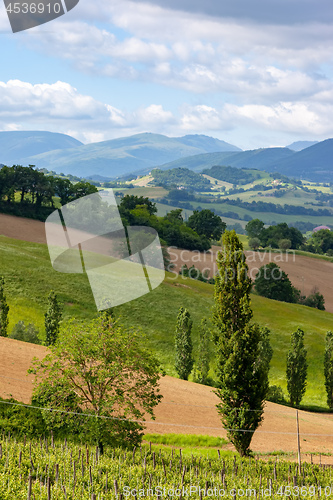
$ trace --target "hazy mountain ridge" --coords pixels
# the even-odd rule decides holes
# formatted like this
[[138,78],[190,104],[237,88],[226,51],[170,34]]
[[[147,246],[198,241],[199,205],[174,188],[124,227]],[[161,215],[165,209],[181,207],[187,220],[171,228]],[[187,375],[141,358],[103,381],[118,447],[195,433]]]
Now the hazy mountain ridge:
[[270,172],[279,172],[288,176],[321,182],[333,182],[333,138],[320,142],[308,141],[300,141],[290,144],[290,148],[286,147],[264,148],[244,151],[224,141],[204,135],[187,135],[183,137],[168,137],[160,134],[144,133],[91,144],[83,144],[69,135],[48,132],[28,131],[15,131],[11,132],[0,132],[0,163],[25,165],[32,164],[39,168],[46,168],[57,172],[86,177],[98,175],[109,179],[126,176],[133,173],[137,175],[147,173],[157,167],[163,169],[182,167],[198,172],[216,165],[220,165],[263,170]]
[[59,173],[63,172],[84,177],[97,174],[106,177],[113,178],[133,172],[147,172],[162,163],[166,163],[179,158],[205,153],[213,148],[219,151],[229,150],[234,151],[241,151],[237,148],[223,141],[204,136],[187,136],[179,138],[172,138],[158,134],[144,133],[107,141],[77,146],[73,148],[51,150],[25,158],[23,164],[33,164],[40,168],[44,167]]
[[32,156],[48,152],[51,150],[66,150],[69,148],[78,147],[82,145],[82,143],[70,136],[65,134],[41,131],[4,131],[0,133],[0,162],[11,166],[13,164],[27,164],[26,159]]

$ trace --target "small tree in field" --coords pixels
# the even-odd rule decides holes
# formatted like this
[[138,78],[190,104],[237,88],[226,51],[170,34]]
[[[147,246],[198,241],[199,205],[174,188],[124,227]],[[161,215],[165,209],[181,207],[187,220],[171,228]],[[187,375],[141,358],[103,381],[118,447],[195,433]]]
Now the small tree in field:
[[264,404],[268,389],[268,373],[271,354],[268,344],[268,329],[262,330],[259,325],[250,323],[253,314],[250,305],[251,280],[248,276],[248,267],[246,263],[242,245],[234,231],[227,231],[223,236],[223,251],[218,253],[217,263],[219,272],[216,277],[215,286],[215,306],[213,316],[213,320],[216,326],[214,336],[217,352],[217,365],[218,389],[216,393],[222,402],[216,406],[228,433],[228,437],[242,456],[249,454],[249,448],[253,434],[262,420]]
[[329,408],[333,410],[333,333],[329,330],[326,335],[325,342],[324,366],[325,386],[327,394],[327,403]]
[[45,322],[46,340],[45,344],[48,346],[53,345],[56,343],[58,337],[60,326],[60,322],[62,318],[62,312],[56,294],[52,291],[51,291],[48,298],[48,307],[46,312],[44,316],[45,318]]
[[304,346],[304,331],[298,327],[297,331],[293,332],[291,336],[291,344],[290,349],[287,355],[287,388],[289,395],[291,405],[298,407],[306,390],[307,368],[307,352]]
[[9,306],[8,306],[5,294],[4,289],[5,282],[3,277],[0,277],[0,336],[7,337],[8,322],[8,318]]
[[[30,371],[37,375],[33,398],[34,403],[42,407],[56,409],[60,411],[43,411],[43,417],[50,429],[72,429],[81,434],[80,438],[96,442],[102,454],[105,445],[134,447],[141,442],[143,426],[141,422],[147,413],[154,419],[153,410],[160,400],[158,385],[160,364],[156,358],[144,347],[146,341],[133,330],[126,330],[106,314],[90,322],[76,323],[72,321],[63,326],[59,335],[59,342],[55,345],[50,346],[51,353],[42,360],[35,359]],[[75,412],[75,415],[62,415],[60,410]]]
[[177,319],[175,333],[175,368],[180,378],[187,381],[192,370],[194,362],[192,354],[192,340],[191,338],[192,322],[189,311],[181,306]]
[[199,333],[198,355],[197,357],[198,381],[203,384],[206,384],[208,380],[208,376],[210,361],[210,332],[208,328],[207,321],[206,319],[202,319],[200,326]]

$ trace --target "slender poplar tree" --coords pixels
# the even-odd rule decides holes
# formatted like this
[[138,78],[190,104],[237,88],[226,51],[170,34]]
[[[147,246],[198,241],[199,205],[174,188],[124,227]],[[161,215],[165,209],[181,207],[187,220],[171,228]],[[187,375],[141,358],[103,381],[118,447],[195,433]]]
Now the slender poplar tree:
[[326,334],[325,342],[324,365],[325,386],[327,394],[327,404],[330,409],[333,409],[333,334],[330,330]]
[[0,336],[5,337],[7,337],[8,323],[8,317],[9,307],[7,303],[6,297],[4,289],[5,283],[4,279],[1,275],[0,280]]
[[197,360],[198,376],[198,381],[203,384],[206,384],[208,380],[208,374],[209,370],[211,353],[210,344],[210,332],[208,326],[207,321],[204,317],[201,322],[199,330],[199,339]]
[[213,312],[213,321],[216,327],[213,337],[216,347],[218,388],[215,392],[221,401],[217,406],[222,422],[227,430],[228,437],[242,456],[250,454],[249,448],[253,434],[263,419],[264,404],[268,389],[268,380],[269,360],[263,358],[267,352],[268,333],[267,329],[261,330],[258,324],[250,323],[253,315],[250,303],[251,280],[248,275],[248,267],[246,263],[242,245],[234,231],[226,231],[223,236],[223,248],[218,254],[217,260],[218,272],[215,282],[215,306]]
[[53,345],[56,343],[59,333],[60,326],[60,322],[62,318],[62,313],[61,308],[56,295],[54,291],[51,291],[48,297],[48,307],[46,312],[44,316],[45,318],[45,322],[46,340],[45,344],[48,346]]
[[291,405],[298,407],[305,393],[306,388],[307,370],[307,352],[304,346],[304,331],[299,328],[291,334],[291,342],[290,349],[287,355],[287,368],[286,372],[287,378],[287,389],[289,396]]
[[187,381],[192,370],[194,362],[192,354],[193,347],[192,346],[191,332],[192,328],[192,321],[190,317],[190,314],[187,309],[181,307],[178,314],[175,331],[175,368],[180,378]]

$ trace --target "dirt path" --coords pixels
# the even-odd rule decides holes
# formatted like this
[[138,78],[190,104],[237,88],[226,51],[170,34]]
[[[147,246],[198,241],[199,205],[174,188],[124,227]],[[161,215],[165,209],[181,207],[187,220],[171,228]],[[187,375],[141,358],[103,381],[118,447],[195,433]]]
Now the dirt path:
[[[209,387],[165,376],[160,380],[160,386],[163,399],[156,409],[156,420],[147,424],[147,432],[154,433],[166,433],[199,434],[226,437],[226,432],[222,428],[220,420],[215,407],[218,401],[217,397]],[[44,358],[48,348],[0,337],[0,396],[4,398],[12,397],[29,404],[32,392],[34,375],[27,375],[27,371],[31,363],[33,357]],[[252,443],[252,449],[256,452],[270,452],[276,450],[295,452],[297,444],[296,435],[295,410],[268,402],[265,411],[263,424],[255,433]],[[333,453],[333,415],[311,413],[299,411],[302,453],[308,452]],[[328,456],[322,460],[328,463]],[[226,448],[233,449],[230,444]]]

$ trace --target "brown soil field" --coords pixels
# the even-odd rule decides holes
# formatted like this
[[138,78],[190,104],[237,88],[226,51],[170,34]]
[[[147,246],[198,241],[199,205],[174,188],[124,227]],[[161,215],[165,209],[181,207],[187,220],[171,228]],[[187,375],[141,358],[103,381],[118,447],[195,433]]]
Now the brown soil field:
[[[223,428],[215,407],[218,402],[218,398],[210,387],[165,376],[160,379],[160,388],[163,399],[156,409],[156,421],[147,421],[146,432],[155,433],[197,434],[226,437],[226,432]],[[11,339],[0,337],[0,354],[1,358],[0,373],[0,397],[5,398],[12,397],[29,405],[33,387],[34,375],[26,373],[34,356],[41,359],[48,353],[46,347],[26,343]],[[294,409],[267,402],[265,409],[263,423],[255,433],[250,447],[257,453],[279,451],[295,453],[297,449],[296,422],[296,413]],[[299,411],[299,420],[301,440],[301,448],[304,460],[309,453],[333,453],[333,415]],[[322,463],[333,463],[333,457],[321,457]],[[226,449],[234,450],[232,445],[227,445]],[[313,461],[319,461],[319,456],[315,455]]]
[[8,237],[25,241],[40,243],[46,243],[45,229],[45,225],[43,222],[26,218],[18,217],[4,214],[0,214],[0,235],[6,236]]
[[[245,253],[247,262],[249,267],[249,275],[253,279],[261,266],[273,261],[286,272],[293,285],[300,290],[303,295],[309,295],[313,290],[316,287],[325,299],[325,307],[328,312],[333,312],[333,263],[320,259],[297,255],[290,251],[286,254],[281,252],[260,252],[246,251]],[[208,252],[200,252],[177,249],[170,247],[169,250],[171,260],[175,265],[173,271],[179,272],[184,263],[189,267],[194,266],[202,271],[208,270],[211,277],[217,272],[216,261],[216,255],[220,248],[215,246]]]

